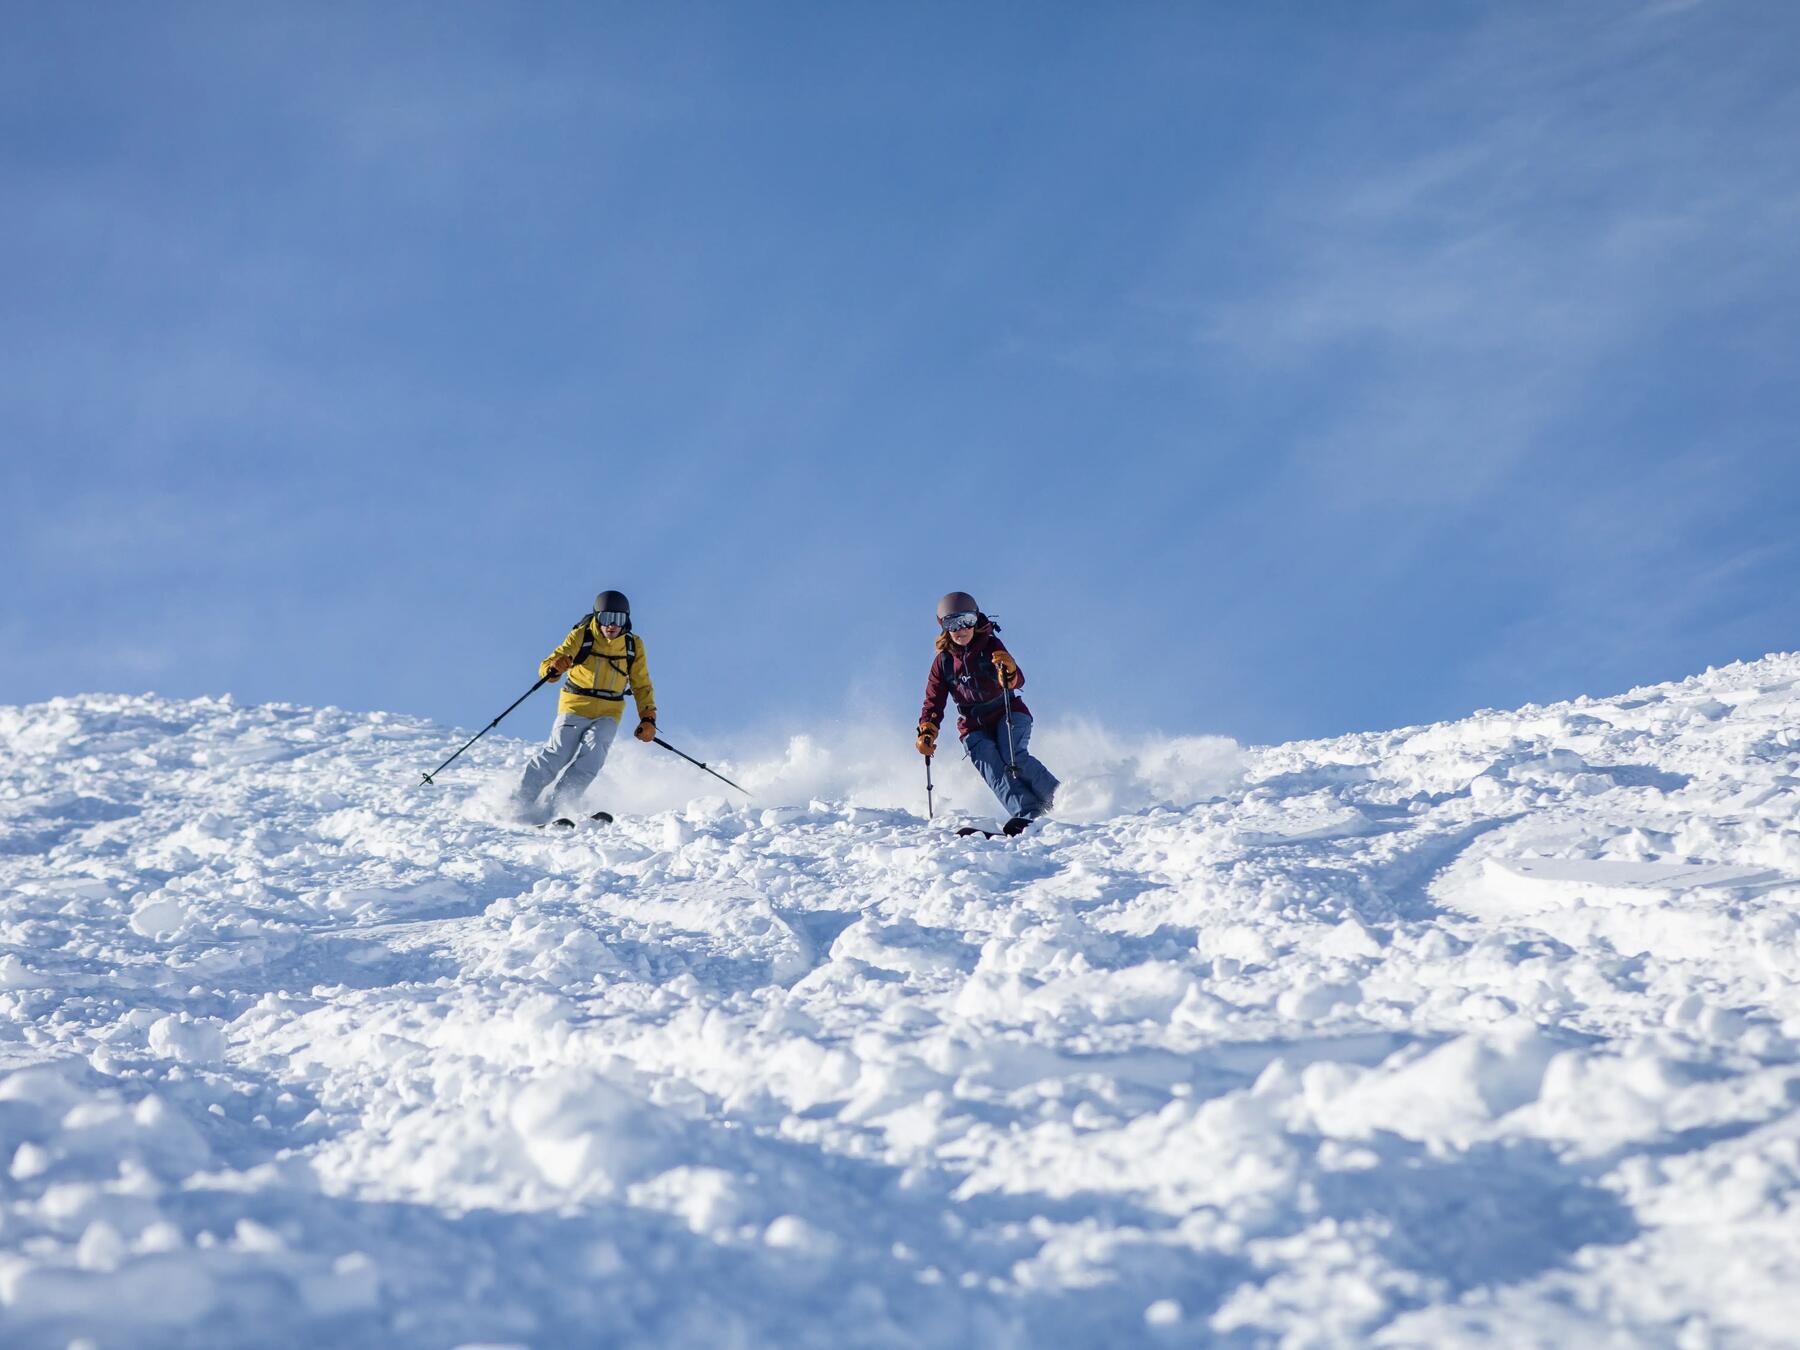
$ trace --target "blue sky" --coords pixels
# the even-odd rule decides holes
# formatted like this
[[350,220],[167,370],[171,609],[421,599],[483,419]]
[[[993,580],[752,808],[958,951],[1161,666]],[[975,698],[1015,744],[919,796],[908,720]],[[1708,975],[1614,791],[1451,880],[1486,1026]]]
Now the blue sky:
[[1786,3],[1376,4],[1347,5],[8,5],[0,65],[0,558],[0,703],[102,689],[381,708],[480,726],[532,681],[535,663],[603,586],[632,595],[672,738],[891,716],[903,737],[916,714],[939,592],[966,587],[1002,618],[1040,715],[1264,741],[1410,723],[1654,681],[1800,644],[1794,523],[1800,500],[1800,11]]

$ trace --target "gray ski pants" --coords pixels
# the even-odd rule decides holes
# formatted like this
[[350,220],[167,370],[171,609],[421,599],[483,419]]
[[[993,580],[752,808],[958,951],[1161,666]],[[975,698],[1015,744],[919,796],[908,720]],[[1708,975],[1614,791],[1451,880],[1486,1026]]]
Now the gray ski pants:
[[520,808],[528,813],[536,807],[540,796],[550,789],[543,809],[554,815],[560,805],[572,806],[601,771],[620,724],[618,719],[610,717],[589,718],[570,713],[558,713],[546,742],[527,761],[516,795]]

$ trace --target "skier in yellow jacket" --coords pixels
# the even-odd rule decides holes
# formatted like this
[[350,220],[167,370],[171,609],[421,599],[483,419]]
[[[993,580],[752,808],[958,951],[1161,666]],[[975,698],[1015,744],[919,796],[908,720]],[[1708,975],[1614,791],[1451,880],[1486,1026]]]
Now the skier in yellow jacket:
[[597,595],[592,613],[583,619],[539,666],[544,679],[566,676],[549,740],[529,759],[515,793],[518,809],[527,819],[572,824],[577,801],[601,770],[619,727],[627,692],[633,697],[639,719],[634,735],[643,742],[656,737],[656,708],[643,642],[632,630],[629,602],[621,592],[608,590]]

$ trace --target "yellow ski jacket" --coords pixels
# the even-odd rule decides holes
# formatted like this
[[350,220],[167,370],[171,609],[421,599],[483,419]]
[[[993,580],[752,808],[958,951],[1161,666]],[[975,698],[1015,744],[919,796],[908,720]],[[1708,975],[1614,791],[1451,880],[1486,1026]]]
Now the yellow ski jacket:
[[558,711],[588,717],[621,718],[627,691],[634,699],[640,720],[655,720],[655,695],[648,671],[644,640],[633,633],[609,639],[600,632],[598,624],[591,617],[583,624],[577,625],[540,665],[540,674],[547,677],[551,672],[551,661],[558,657],[576,658],[589,631],[593,640],[590,657],[568,669],[560,694]]

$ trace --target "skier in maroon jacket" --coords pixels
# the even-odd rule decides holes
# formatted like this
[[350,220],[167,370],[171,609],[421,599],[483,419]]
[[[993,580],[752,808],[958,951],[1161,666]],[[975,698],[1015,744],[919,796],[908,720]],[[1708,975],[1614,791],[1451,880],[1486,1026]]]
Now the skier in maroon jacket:
[[966,753],[1011,816],[1002,829],[1015,836],[1050,808],[1059,782],[1042,763],[1028,753],[1033,718],[1022,700],[1009,694],[1023,685],[1023,674],[997,635],[998,629],[967,592],[951,592],[938,603],[938,620],[941,631],[927,685],[915,744],[922,755],[932,756],[948,697],[954,697],[959,713],[958,732]]

